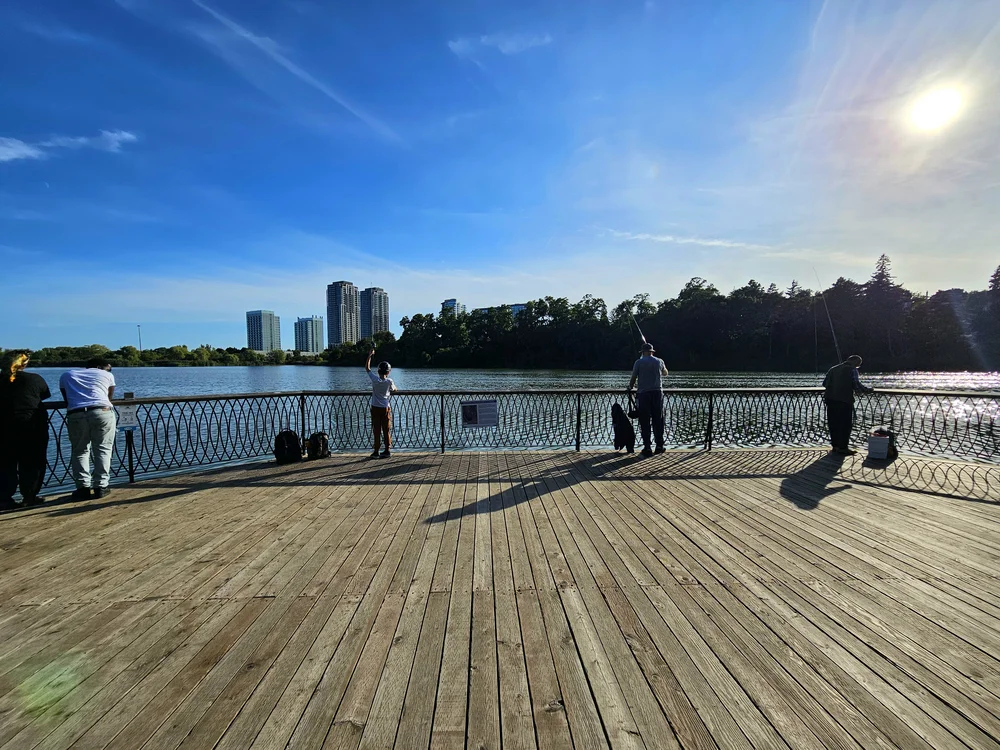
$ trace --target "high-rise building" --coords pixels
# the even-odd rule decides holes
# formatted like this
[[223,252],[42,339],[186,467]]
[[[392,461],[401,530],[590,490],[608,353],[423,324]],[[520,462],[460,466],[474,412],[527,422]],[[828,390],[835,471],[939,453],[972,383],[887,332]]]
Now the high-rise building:
[[246,312],[247,330],[247,348],[259,352],[268,352],[281,349],[280,328],[280,318],[269,310],[257,310]]
[[327,312],[328,344],[332,347],[356,342],[360,339],[359,320],[359,293],[357,288],[353,283],[346,281],[337,281],[327,286]]
[[447,299],[442,302],[441,309],[442,314],[448,313],[456,315],[464,314],[466,311],[466,306],[455,299]]
[[[526,309],[526,304],[522,303],[514,303],[514,304],[505,305],[511,309],[513,318],[517,316]],[[472,311],[475,313],[487,313],[502,306],[482,308],[477,308]]]
[[365,339],[371,338],[377,333],[389,330],[389,298],[384,289],[377,287],[371,287],[363,290],[360,294],[360,338]]
[[321,353],[324,349],[323,317],[315,315],[307,318],[297,318],[295,325],[295,349],[303,353],[316,354]]

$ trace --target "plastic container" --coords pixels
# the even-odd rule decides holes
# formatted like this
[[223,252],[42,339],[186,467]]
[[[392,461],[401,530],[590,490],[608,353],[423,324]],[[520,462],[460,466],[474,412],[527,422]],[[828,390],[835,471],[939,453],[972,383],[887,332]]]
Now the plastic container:
[[887,459],[890,440],[890,437],[870,436],[867,438],[868,446],[868,457],[872,459],[878,459],[883,460]]

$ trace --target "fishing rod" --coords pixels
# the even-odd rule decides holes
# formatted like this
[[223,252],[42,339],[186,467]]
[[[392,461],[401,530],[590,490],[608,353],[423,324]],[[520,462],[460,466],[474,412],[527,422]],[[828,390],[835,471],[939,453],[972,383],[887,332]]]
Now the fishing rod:
[[814,267],[813,267],[820,293],[829,323],[839,362],[844,362],[841,352],[830,313],[829,308],[822,290],[822,283],[819,278],[818,273]]
[[639,326],[633,314],[630,309],[629,311],[632,321],[639,333],[642,340],[643,344],[647,344],[648,343]]

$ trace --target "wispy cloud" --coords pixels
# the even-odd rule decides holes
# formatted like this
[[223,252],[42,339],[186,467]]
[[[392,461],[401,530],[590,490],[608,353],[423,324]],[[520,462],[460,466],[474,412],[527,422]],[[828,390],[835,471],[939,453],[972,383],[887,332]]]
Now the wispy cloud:
[[499,33],[475,37],[462,37],[448,41],[448,47],[457,57],[474,57],[475,53],[485,48],[493,48],[505,55],[517,55],[530,49],[547,45],[552,43],[553,39],[549,33],[537,34],[528,34]]
[[[340,93],[289,59],[274,40],[254,34],[240,24],[199,0],[191,0],[193,4],[204,11],[232,33],[237,38],[249,44],[273,62],[298,79],[337,104],[366,125],[383,138],[392,142],[401,142],[399,135],[384,122],[353,103]],[[226,49],[220,49],[218,41],[202,35],[202,39],[214,47],[221,57],[252,82],[246,72]]]
[[100,47],[106,45],[101,39],[65,26],[54,24],[41,24],[30,22],[21,24],[20,30],[51,42],[80,45],[90,47]]
[[45,159],[55,150],[89,148],[114,153],[120,152],[124,144],[135,142],[139,138],[133,133],[121,130],[111,131],[102,130],[98,136],[54,136],[44,141],[32,143],[12,138],[0,138],[0,163],[25,159]]
[[724,239],[679,236],[628,232],[608,229],[606,233],[614,238],[635,241],[641,241],[679,245],[694,245],[706,247],[713,247],[762,251],[775,251],[779,249],[775,246]]
[[98,136],[90,137],[77,137],[57,136],[38,144],[44,148],[92,148],[113,153],[117,153],[121,151],[123,144],[131,143],[138,140],[136,135],[128,131],[117,130],[113,131],[102,131]]
[[0,137],[0,162],[5,162],[23,159],[44,159],[46,155],[44,151],[36,146],[25,142],[21,140],[12,138]]

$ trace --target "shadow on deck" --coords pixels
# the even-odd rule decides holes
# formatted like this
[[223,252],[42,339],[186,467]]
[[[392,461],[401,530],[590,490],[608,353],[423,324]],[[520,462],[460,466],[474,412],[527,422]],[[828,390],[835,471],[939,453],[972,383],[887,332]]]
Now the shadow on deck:
[[0,748],[316,748],[323,747],[626,748],[1000,748],[1000,467],[904,458],[885,466],[810,450],[674,452],[654,457],[562,452],[404,454],[379,462],[348,454],[288,467],[263,464],[141,482],[99,501],[36,508],[0,516]]

